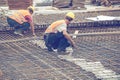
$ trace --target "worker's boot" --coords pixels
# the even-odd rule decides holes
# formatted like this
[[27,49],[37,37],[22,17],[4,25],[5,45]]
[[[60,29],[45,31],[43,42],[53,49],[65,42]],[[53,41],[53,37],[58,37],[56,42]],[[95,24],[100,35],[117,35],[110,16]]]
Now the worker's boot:
[[21,29],[18,29],[14,31],[14,35],[15,34],[22,36],[23,36],[22,31]]

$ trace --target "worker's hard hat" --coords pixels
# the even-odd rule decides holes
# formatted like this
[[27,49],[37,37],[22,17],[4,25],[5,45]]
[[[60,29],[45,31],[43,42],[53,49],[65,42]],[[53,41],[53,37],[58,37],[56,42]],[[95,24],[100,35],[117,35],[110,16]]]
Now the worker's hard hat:
[[33,6],[29,6],[27,9],[29,10],[30,8],[34,13],[34,7]]
[[73,12],[69,12],[65,15],[73,19],[75,18],[75,14]]

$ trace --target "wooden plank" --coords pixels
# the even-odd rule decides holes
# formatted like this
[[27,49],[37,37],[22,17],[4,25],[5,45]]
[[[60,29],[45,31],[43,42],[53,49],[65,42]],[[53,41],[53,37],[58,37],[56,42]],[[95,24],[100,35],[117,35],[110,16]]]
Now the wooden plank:
[[33,0],[23,0],[19,1],[15,0],[8,0],[8,5],[10,10],[25,9],[29,6],[33,4]]
[[7,6],[7,0],[0,0],[0,6]]

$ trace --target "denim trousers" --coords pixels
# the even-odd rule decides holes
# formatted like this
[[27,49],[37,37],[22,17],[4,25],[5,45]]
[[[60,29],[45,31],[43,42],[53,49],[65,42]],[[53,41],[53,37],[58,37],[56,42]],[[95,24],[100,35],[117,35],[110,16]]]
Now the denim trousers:
[[70,45],[69,41],[66,39],[62,32],[58,32],[56,33],[47,33],[44,35],[44,39],[46,47],[49,48],[57,49],[59,51],[65,51],[67,47],[71,46]]
[[16,30],[20,29],[25,31],[29,29],[30,25],[30,23],[26,22],[25,22],[21,24],[20,24],[14,20],[8,17],[7,16],[7,21],[10,26],[10,27],[14,27],[15,31]]

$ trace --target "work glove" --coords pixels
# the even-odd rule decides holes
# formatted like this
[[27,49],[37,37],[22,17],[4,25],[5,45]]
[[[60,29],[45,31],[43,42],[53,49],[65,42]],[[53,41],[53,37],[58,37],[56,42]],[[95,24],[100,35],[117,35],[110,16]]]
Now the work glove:
[[35,33],[31,34],[35,37],[36,37],[36,34]]

